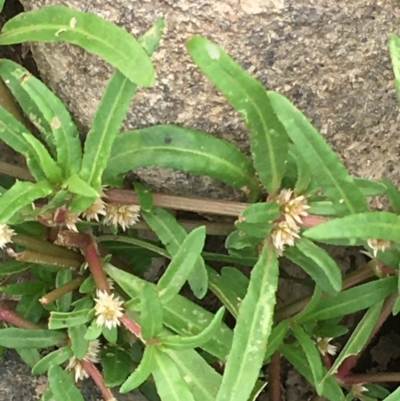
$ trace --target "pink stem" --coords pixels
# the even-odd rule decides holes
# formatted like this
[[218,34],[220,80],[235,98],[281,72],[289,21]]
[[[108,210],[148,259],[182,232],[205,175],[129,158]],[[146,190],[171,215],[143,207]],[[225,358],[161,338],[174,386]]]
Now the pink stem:
[[80,360],[81,363],[86,372],[89,374],[101,392],[103,397],[105,401],[115,401],[115,397],[113,395],[111,391],[105,384],[103,378],[101,374],[93,363],[89,361],[85,360]]
[[120,318],[121,323],[130,331],[137,337],[140,339],[142,339],[141,334],[141,327],[129,317],[125,314]]
[[15,312],[0,304],[0,319],[7,323],[20,328],[29,329],[40,329],[42,328],[38,325],[30,321],[19,315]]

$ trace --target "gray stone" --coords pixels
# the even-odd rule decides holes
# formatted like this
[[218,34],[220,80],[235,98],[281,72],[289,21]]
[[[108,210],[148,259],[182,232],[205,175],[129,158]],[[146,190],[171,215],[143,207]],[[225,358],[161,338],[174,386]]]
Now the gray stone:
[[[184,41],[194,34],[202,34],[224,47],[234,59],[261,81],[268,88],[277,90],[289,97],[312,121],[339,154],[353,173],[367,177],[379,177],[383,175],[399,183],[398,165],[399,141],[398,103],[387,48],[388,35],[399,27],[400,4],[395,0],[350,0],[343,2],[324,0],[288,0],[284,3],[280,0],[258,1],[253,9],[250,1],[228,0],[221,1],[205,0],[90,0],[21,0],[27,10],[53,4],[62,4],[96,13],[124,27],[136,36],[145,32],[159,16],[166,17],[166,31],[160,47],[153,58],[157,72],[157,83],[152,89],[141,89],[133,101],[123,128],[129,129],[163,123],[175,123],[205,130],[233,142],[248,154],[248,133],[238,115],[219,94],[191,61],[185,50]],[[65,44],[33,44],[33,50],[35,59],[44,80],[67,104],[81,129],[87,130],[111,69],[97,58],[76,47]],[[235,195],[225,187],[211,180],[158,168],[137,170],[138,175],[158,190],[184,194],[230,198]]]

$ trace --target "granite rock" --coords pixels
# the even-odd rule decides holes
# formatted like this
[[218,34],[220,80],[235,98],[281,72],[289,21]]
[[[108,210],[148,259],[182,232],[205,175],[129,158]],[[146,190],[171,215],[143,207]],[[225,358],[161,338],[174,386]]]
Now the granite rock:
[[[399,27],[400,5],[397,0],[349,0],[345,2],[333,2],[329,0],[279,0],[257,1],[257,5],[251,9],[252,2],[241,0],[132,0],[128,2],[124,0],[20,0],[27,10],[49,5],[61,4],[92,12],[118,24],[137,36],[145,32],[159,16],[166,19],[166,28],[161,45],[153,58],[157,73],[157,83],[153,88],[143,89],[135,96],[123,126],[123,130],[163,123],[174,123],[205,130],[235,143],[245,152],[249,153],[248,134],[238,115],[191,61],[185,50],[184,41],[194,34],[201,34],[223,46],[235,60],[256,77],[268,88],[277,90],[289,97],[310,119],[340,155],[352,173],[367,177],[387,177],[399,184],[398,155],[400,150],[398,106],[387,47],[388,36]],[[67,104],[82,131],[87,131],[105,84],[112,70],[96,57],[74,46],[59,44],[32,44],[33,54],[43,79]],[[226,187],[209,179],[161,168],[145,168],[134,172],[155,189],[174,193],[229,198],[238,196]]]

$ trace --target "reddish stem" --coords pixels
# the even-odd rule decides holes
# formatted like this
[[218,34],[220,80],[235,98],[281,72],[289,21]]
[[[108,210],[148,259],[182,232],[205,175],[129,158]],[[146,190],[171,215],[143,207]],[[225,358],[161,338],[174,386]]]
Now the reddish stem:
[[42,304],[48,304],[54,301],[64,295],[74,290],[80,286],[86,278],[86,276],[79,276],[50,292],[41,297],[39,301]]
[[95,282],[97,290],[104,291],[110,294],[110,289],[105,272],[104,272],[100,258],[95,241],[94,237],[90,236],[91,240],[89,244],[85,246],[83,251],[91,273]]
[[103,378],[101,374],[94,364],[92,362],[84,360],[80,361],[85,370],[90,376],[93,380],[101,392],[103,397],[105,401],[115,401],[115,398],[111,391],[105,384]]
[[344,380],[345,384],[352,385],[350,384],[367,383],[373,383],[396,382],[400,382],[400,372],[391,372],[387,373],[383,373],[365,374],[352,374],[347,376]]
[[72,268],[77,269],[81,266],[81,262],[76,259],[68,259],[51,255],[43,254],[37,252],[27,251],[27,250],[19,253],[15,253],[11,252],[10,256],[14,257],[17,261],[29,262],[37,264],[41,264],[54,266],[60,268]]
[[280,352],[276,351],[271,358],[271,362],[269,374],[269,384],[268,382],[269,390],[269,401],[281,401],[281,394],[280,388],[281,384],[280,381],[281,361]]
[[137,337],[142,340],[143,340],[141,334],[141,327],[128,316],[125,313],[120,319],[121,323],[131,332]]
[[20,328],[27,329],[40,329],[42,328],[38,325],[30,321],[19,315],[15,312],[9,309],[2,304],[0,304],[0,319],[7,323]]

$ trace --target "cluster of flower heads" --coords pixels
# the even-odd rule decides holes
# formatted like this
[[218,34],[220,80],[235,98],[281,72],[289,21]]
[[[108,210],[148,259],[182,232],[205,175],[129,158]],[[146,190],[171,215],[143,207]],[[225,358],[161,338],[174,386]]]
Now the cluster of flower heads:
[[[69,362],[66,368],[67,371],[71,371],[74,370],[75,374],[75,382],[82,380],[89,377],[88,373],[87,373],[82,364],[80,359],[73,356],[69,360]],[[99,363],[98,354],[100,348],[100,344],[99,340],[93,340],[95,341],[90,341],[87,352],[83,359],[83,360],[94,363]]]
[[296,196],[291,189],[282,189],[279,194],[270,200],[277,202],[280,208],[282,219],[280,219],[275,223],[271,233],[272,242],[279,256],[282,256],[286,244],[287,246],[293,246],[296,238],[299,238],[300,225],[302,222],[302,217],[306,217],[308,215],[307,211],[310,207],[307,203],[307,197],[304,195]]

